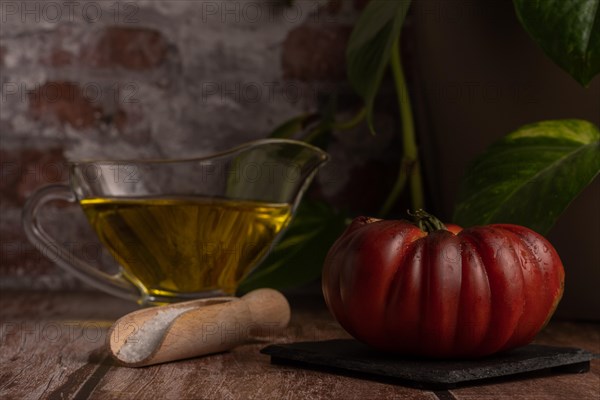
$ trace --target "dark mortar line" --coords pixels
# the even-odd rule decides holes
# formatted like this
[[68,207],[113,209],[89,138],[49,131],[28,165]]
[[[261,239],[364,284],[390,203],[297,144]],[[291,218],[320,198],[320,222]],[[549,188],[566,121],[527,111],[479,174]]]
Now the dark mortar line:
[[113,365],[107,356],[100,361],[100,365],[96,368],[79,389],[72,398],[80,400],[88,399],[102,379],[110,369]]
[[439,390],[433,392],[434,396],[439,400],[457,400],[457,398],[448,390]]

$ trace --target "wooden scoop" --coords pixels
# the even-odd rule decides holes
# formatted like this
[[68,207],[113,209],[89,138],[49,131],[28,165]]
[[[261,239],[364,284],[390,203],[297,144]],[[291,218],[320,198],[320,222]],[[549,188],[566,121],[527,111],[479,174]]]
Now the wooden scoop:
[[276,290],[268,289],[257,289],[240,298],[235,297],[202,299],[136,311],[126,315],[115,322],[109,333],[109,344],[112,356],[124,366],[140,367],[224,351],[248,341],[249,337],[254,334],[267,334],[287,326],[290,319],[290,307],[284,296]]

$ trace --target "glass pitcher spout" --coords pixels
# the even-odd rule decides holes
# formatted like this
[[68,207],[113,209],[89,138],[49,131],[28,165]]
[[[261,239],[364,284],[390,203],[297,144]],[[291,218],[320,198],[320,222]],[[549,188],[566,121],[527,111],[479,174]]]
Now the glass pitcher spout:
[[214,159],[216,168],[224,168],[223,173],[227,174],[226,185],[226,197],[241,200],[264,201],[274,203],[288,203],[296,207],[317,172],[329,159],[328,154],[317,147],[298,141],[282,139],[270,139],[253,142],[231,151],[231,162],[220,162]]
[[[288,139],[267,139],[248,143],[213,156],[186,159],[77,161],[70,163],[70,186],[57,185],[41,190],[29,199],[24,210],[23,221],[25,232],[31,241],[54,257],[57,264],[93,286],[120,297],[137,300],[140,304],[158,304],[203,297],[233,295],[241,281],[258,266],[288,226],[304,193],[317,172],[329,159],[327,153],[312,145]],[[57,199],[78,203],[98,237],[120,265],[121,273],[109,275],[82,260],[68,255],[58,242],[45,231],[36,215],[43,204]]]
[[210,156],[190,159],[111,161],[80,161],[71,163],[71,185],[79,199],[102,196],[118,197],[197,196],[274,203],[286,203],[296,206],[318,170],[328,161],[329,157],[327,153],[317,147],[299,141],[284,139],[265,139],[248,143],[224,152]]

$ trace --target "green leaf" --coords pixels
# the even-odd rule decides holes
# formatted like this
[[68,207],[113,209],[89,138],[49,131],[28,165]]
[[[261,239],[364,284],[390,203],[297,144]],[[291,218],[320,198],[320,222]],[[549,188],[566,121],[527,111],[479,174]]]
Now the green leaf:
[[363,97],[367,110],[367,121],[372,132],[374,132],[373,121],[373,108],[375,99],[380,87],[387,66],[390,60],[392,47],[398,40],[406,14],[411,4],[410,0],[372,0],[366,7],[358,20],[350,38],[346,52],[348,77],[355,90]]
[[513,0],[519,20],[531,37],[538,43],[546,54],[557,64],[566,71],[582,85],[587,86],[600,71],[600,0]]
[[320,276],[324,259],[330,247],[339,236],[345,228],[345,216],[335,211],[326,203],[305,200],[300,205],[288,229],[281,240],[258,268],[247,278],[243,281],[239,289],[242,293],[262,287],[269,287],[279,289],[283,289],[301,285],[315,280]]
[[560,215],[569,204],[600,172],[600,133],[597,127],[590,122],[579,120],[562,120],[558,121],[546,121],[525,126],[505,137],[493,145],[481,156],[477,159],[466,173],[454,218],[456,222],[464,226],[482,225],[492,223],[513,223],[523,225],[543,234],[547,233]]

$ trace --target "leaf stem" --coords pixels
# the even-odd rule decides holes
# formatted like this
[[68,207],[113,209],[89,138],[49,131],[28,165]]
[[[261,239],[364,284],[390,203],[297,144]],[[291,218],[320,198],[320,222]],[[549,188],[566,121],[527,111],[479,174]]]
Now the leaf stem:
[[367,110],[364,106],[351,120],[345,121],[337,123],[325,123],[316,127],[308,133],[308,134],[303,140],[308,143],[313,143],[317,139],[324,133],[329,130],[338,131],[343,131],[353,129],[365,120],[367,114]]
[[408,182],[410,184],[411,204],[414,209],[418,209],[423,208],[424,204],[423,188],[414,123],[411,103],[404,72],[402,66],[400,47],[400,37],[398,37],[392,47],[390,64],[394,80],[402,126],[402,131],[403,153],[396,181],[380,212],[383,217],[388,214],[396,203],[400,194]]
[[317,126],[317,127],[310,131],[308,135],[303,139],[302,140],[307,143],[311,144],[320,137],[320,135],[326,132],[327,132],[327,128],[325,128],[321,126]]
[[343,131],[352,129],[359,125],[359,124],[365,120],[367,113],[367,108],[363,107],[352,119],[343,122],[337,123],[333,125],[333,129],[337,131]]

